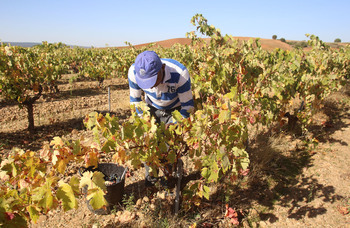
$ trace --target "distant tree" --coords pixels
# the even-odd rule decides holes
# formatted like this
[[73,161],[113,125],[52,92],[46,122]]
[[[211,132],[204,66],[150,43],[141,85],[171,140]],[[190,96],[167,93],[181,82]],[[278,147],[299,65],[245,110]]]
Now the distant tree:
[[277,39],[277,35],[273,35],[272,37],[275,41]]
[[337,38],[333,41],[336,43],[341,43],[341,39],[339,38]]
[[282,42],[285,42],[286,44],[286,42],[285,38],[280,38],[281,43]]

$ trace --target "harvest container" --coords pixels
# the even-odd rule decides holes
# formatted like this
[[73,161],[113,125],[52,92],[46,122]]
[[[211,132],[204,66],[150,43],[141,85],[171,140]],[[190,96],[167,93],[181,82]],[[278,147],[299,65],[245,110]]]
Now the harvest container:
[[[89,210],[96,214],[103,215],[110,214],[111,210],[113,210],[114,206],[115,206],[121,203],[123,196],[124,192],[125,180],[125,168],[117,164],[111,163],[100,163],[97,168],[91,168],[93,167],[85,168],[82,172],[89,171],[97,171],[101,172],[105,175],[105,179],[111,177],[118,177],[114,183],[106,185],[106,195],[104,196],[108,204],[105,208],[103,208],[95,210],[93,209],[89,202],[91,200],[86,200]],[[83,193],[86,194],[87,192],[87,187],[83,188]]]

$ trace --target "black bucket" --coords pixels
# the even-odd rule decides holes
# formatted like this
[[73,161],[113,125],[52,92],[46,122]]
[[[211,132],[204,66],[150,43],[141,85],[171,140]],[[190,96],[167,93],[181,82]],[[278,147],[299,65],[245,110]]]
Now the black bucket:
[[[104,207],[100,209],[94,210],[90,204],[89,200],[87,200],[87,205],[90,211],[94,213],[99,215],[103,215],[110,214],[111,210],[113,210],[114,206],[115,206],[121,203],[123,198],[125,181],[125,174],[123,178],[123,179],[120,180],[125,170],[125,168],[117,164],[111,163],[100,163],[102,164],[98,164],[98,166],[96,169],[91,167],[85,169],[83,172],[88,171],[97,171],[101,172],[106,176],[104,177],[109,177],[114,176],[119,177],[119,181],[110,185],[106,185],[106,189],[107,189],[105,196],[104,196],[108,204],[104,209]],[[88,193],[87,192],[87,188],[86,186],[83,190],[84,194]]]

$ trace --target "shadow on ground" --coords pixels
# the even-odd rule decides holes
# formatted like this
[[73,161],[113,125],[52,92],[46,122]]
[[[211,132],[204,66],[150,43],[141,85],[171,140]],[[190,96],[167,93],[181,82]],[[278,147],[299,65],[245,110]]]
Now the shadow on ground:
[[[241,183],[232,186],[234,194],[230,195],[230,202],[233,207],[243,209],[243,214],[249,216],[251,208],[266,208],[259,212],[259,219],[273,223],[279,220],[278,214],[268,213],[274,209],[274,205],[278,202],[279,205],[288,209],[287,215],[289,219],[299,220],[305,217],[313,218],[325,214],[327,210],[322,203],[318,204],[308,204],[315,200],[332,203],[344,199],[345,197],[336,193],[334,186],[320,183],[316,177],[303,175],[303,171],[313,165],[313,151],[299,145],[292,149],[286,147],[284,150],[277,149],[268,142],[273,135],[271,131],[260,135],[255,139],[248,151],[250,156],[251,163],[250,167],[251,171],[243,188]],[[347,145],[347,143],[333,138],[332,134],[338,131],[349,127],[349,124],[345,123],[343,119],[350,119],[348,112],[349,108],[336,101],[326,99],[324,103],[323,113],[325,113],[329,119],[328,123],[310,127],[309,132],[321,142],[330,143],[339,143],[342,145]],[[211,196],[213,202],[222,200],[223,195],[227,194],[222,190],[220,190]],[[288,138],[298,139],[299,138],[291,133]],[[349,101],[349,93],[345,93],[345,99]]]
[[[107,87],[99,88],[95,87],[97,88],[88,88],[74,89],[63,91],[61,91],[57,93],[44,93],[40,96],[45,100],[38,100],[34,103],[36,104],[45,103],[46,98],[47,99],[51,99],[60,101],[61,100],[66,100],[70,98],[79,97],[91,97],[103,94],[107,94],[108,93],[108,89]],[[0,100],[0,108],[2,108],[14,106],[18,105],[18,102],[10,100]],[[110,85],[110,89],[111,91],[118,90],[128,90],[130,85],[126,84],[121,84],[119,85]]]
[[[65,100],[72,97],[90,97],[103,94],[107,94],[108,93],[108,89],[107,87],[104,87],[100,88],[92,88],[74,89],[66,91],[59,92],[58,94],[53,95],[55,99],[61,100]],[[121,84],[119,85],[110,85],[110,89],[111,91],[118,90],[127,90],[129,89],[129,85],[127,84]]]
[[7,133],[0,132],[0,145],[2,145],[3,149],[10,149],[14,147],[21,148],[27,150],[31,150],[35,151],[40,149],[45,141],[50,141],[53,137],[65,135],[70,133],[74,129],[80,130],[84,129],[83,118],[75,118],[71,119],[61,122],[57,122],[49,125],[39,126],[35,127],[35,132],[30,134],[28,130],[20,130],[15,132]]
[[[51,141],[53,137],[66,135],[71,133],[74,129],[79,131],[82,130],[86,130],[83,121],[84,117],[80,117],[57,122],[48,125],[36,126],[33,134],[26,130],[21,130],[9,133],[0,132],[0,149],[11,149],[15,147],[27,150],[34,150],[32,151],[40,150],[42,147],[44,142]],[[128,118],[131,114],[130,110],[124,110],[120,109],[110,114],[116,114],[121,122]],[[102,113],[106,113],[109,111],[99,111]]]

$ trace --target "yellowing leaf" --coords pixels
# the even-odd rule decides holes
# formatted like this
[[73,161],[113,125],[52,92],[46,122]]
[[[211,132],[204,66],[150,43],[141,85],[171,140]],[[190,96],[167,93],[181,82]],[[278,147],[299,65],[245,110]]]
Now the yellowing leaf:
[[44,185],[33,190],[33,193],[32,198],[34,202],[38,202],[37,206],[44,208],[45,210],[49,210],[55,208],[56,208],[57,204],[55,197],[54,198],[51,188],[52,190],[52,185],[55,180],[55,178],[48,178],[45,184]]
[[97,123],[99,126],[99,127],[103,128],[105,124],[106,120],[104,116],[101,114],[96,113],[96,119]]
[[54,137],[52,141],[51,140],[50,145],[52,145],[56,147],[57,149],[57,147],[61,147],[65,145],[64,144],[63,140],[59,137]]
[[56,165],[57,161],[58,161],[58,157],[56,156],[59,156],[60,152],[57,150],[55,150],[52,155],[52,159],[51,157],[52,161],[52,164],[55,165]]
[[74,176],[70,179],[69,184],[72,188],[73,192],[77,194],[80,192],[79,189],[79,178],[76,176]]
[[80,188],[84,188],[86,185],[88,188],[92,188],[94,187],[93,184],[92,180],[93,172],[89,171],[87,171],[83,173],[83,177],[80,180],[79,188],[80,186]]
[[231,120],[236,120],[237,119],[237,115],[234,113],[232,113],[231,116]]
[[218,120],[219,118],[219,123],[224,123],[225,121],[230,119],[231,115],[230,111],[228,110],[221,110],[219,114]]
[[227,103],[223,103],[225,104],[222,104],[221,109],[226,110],[228,110],[229,109]]
[[95,185],[101,189],[105,191],[106,189],[104,177],[104,174],[101,172],[94,172],[93,175],[92,180]]
[[196,194],[201,198],[203,197],[203,190],[198,190]]
[[193,224],[188,227],[190,228],[197,228],[197,223],[193,223]]
[[60,186],[58,190],[57,191],[57,196],[62,202],[63,207],[64,211],[67,211],[74,208],[78,208],[78,203],[75,197],[74,192],[72,188],[69,184],[67,184],[62,181],[60,181],[59,184]]
[[104,197],[105,194],[102,189],[99,189],[97,188],[92,191],[90,191],[87,197],[87,198],[89,201],[89,203],[92,207],[95,210],[99,209],[108,204]]
[[85,159],[86,168],[87,167],[92,166],[97,167],[99,161],[98,157],[99,155],[97,150],[91,150],[86,154]]
[[114,154],[112,158],[115,163],[121,164],[125,162],[126,158],[126,152],[124,148],[122,147],[118,147],[118,149],[116,153]]
[[69,161],[65,159],[63,160],[58,160],[57,164],[56,162],[57,166],[57,170],[62,174],[64,174],[67,164]]
[[157,129],[157,124],[155,123],[155,119],[153,118],[151,122],[150,134],[151,133],[155,133]]
[[10,177],[9,178],[9,174],[8,176],[6,171],[0,171],[0,180],[3,182],[8,181]]

